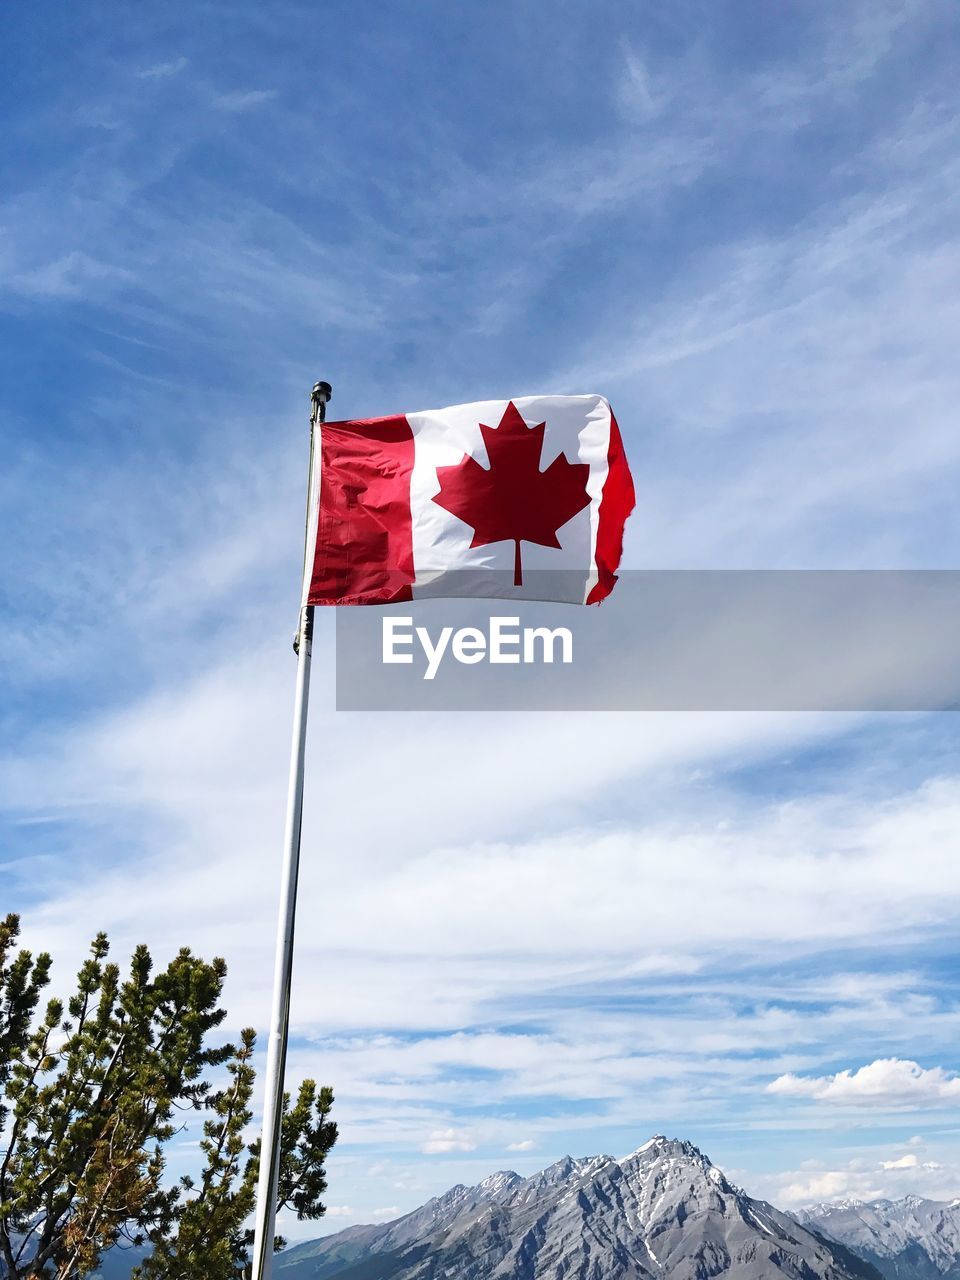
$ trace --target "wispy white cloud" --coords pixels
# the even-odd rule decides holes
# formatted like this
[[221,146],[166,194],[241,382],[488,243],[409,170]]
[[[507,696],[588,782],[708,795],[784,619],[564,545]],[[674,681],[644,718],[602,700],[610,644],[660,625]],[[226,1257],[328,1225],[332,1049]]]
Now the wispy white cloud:
[[188,66],[188,59],[182,56],[170,61],[161,62],[136,73],[137,78],[146,80],[167,79],[177,75]]
[[886,1158],[879,1156],[876,1149],[865,1148],[850,1158],[832,1165],[816,1159],[805,1161],[799,1168],[771,1175],[757,1181],[748,1189],[786,1208],[797,1209],[824,1202],[832,1202],[849,1199],[867,1201],[884,1198],[895,1199],[908,1195],[919,1195],[932,1199],[955,1200],[960,1182],[960,1163],[919,1158],[915,1153],[900,1155],[893,1152]]
[[17,273],[10,278],[9,285],[19,293],[38,299],[60,300],[87,296],[105,286],[130,285],[135,279],[134,274],[125,268],[98,261],[81,250],[74,250],[61,257],[36,268]]
[[467,1133],[453,1128],[447,1128],[432,1131],[427,1140],[422,1143],[421,1149],[424,1154],[431,1155],[471,1151],[475,1149],[476,1144]]
[[[714,767],[730,751],[750,760],[816,739],[835,722],[769,717],[654,717],[636,721],[609,716],[588,757],[577,749],[578,725],[558,726],[551,717],[472,719],[468,759],[464,759],[462,722],[454,718],[406,718],[404,759],[398,759],[388,724],[375,734],[368,719],[342,724],[334,752],[317,736],[309,776],[302,919],[326,919],[322,940],[303,934],[301,972],[322,971],[330,953],[352,957],[333,990],[305,984],[295,1007],[301,1027],[389,1026],[400,1007],[409,1026],[468,1026],[490,1002],[526,993],[699,972],[720,954],[761,956],[909,939],[917,929],[951,929],[960,909],[949,871],[960,806],[956,783],[940,779],[883,803],[830,796],[757,807],[704,791],[693,810],[685,780],[693,766]],[[120,945],[138,941],[142,923],[130,885],[151,885],[154,945],[171,946],[198,932],[233,959],[240,1020],[251,1018],[265,994],[275,863],[270,855],[280,823],[291,672],[285,644],[278,635],[275,655],[236,660],[175,691],[166,689],[89,730],[61,737],[38,754],[6,761],[0,780],[23,814],[123,815],[140,831],[137,868],[60,864],[27,925],[75,957],[82,945],[89,894]],[[626,779],[656,806],[644,824],[609,823],[593,832],[577,816]],[[834,986],[832,998],[876,1011],[889,1004],[890,984],[852,976]],[[430,761],[429,811],[439,837],[423,838],[422,762]],[[349,763],[362,755],[369,775],[379,778],[379,805],[365,803],[366,782]],[[499,839],[477,840],[478,823],[492,824],[486,797],[496,792]],[[784,1035],[794,1015],[768,1014],[769,1041]],[[555,834],[509,840],[510,829],[545,826]],[[448,959],[441,991],[428,978],[440,954]],[[218,926],[205,908],[213,893],[225,908]],[[552,768],[530,775],[530,759],[552,759]],[[326,649],[321,636],[317,660],[320,698]],[[323,856],[343,846],[352,850],[349,860]],[[785,883],[790,885],[790,912],[781,910]],[[685,795],[686,818],[670,813]]]
[[648,67],[630,40],[625,35],[620,41],[626,75],[620,83],[620,100],[623,106],[645,120],[657,114],[658,107],[655,95],[651,85],[651,76]]
[[214,104],[219,110],[227,112],[240,112],[263,105],[277,97],[278,90],[273,89],[267,90],[237,90],[219,94],[214,99]]

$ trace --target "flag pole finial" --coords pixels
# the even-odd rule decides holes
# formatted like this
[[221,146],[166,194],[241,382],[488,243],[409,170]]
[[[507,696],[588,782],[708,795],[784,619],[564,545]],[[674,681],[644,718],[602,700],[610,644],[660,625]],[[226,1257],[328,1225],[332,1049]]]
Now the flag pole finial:
[[[310,458],[308,472],[307,508],[305,526],[304,564],[305,575],[309,548],[311,497],[313,492],[314,464],[317,449],[316,430],[325,420],[327,404],[332,396],[332,386],[328,381],[321,380],[314,383],[311,394],[310,439]],[[313,608],[306,608],[301,611],[300,626],[294,638],[293,647],[295,653],[299,653],[301,633],[305,626],[312,629]]]
[[311,395],[312,416],[311,420],[315,424],[325,421],[326,405],[332,397],[332,388],[330,383],[321,380],[314,384]]

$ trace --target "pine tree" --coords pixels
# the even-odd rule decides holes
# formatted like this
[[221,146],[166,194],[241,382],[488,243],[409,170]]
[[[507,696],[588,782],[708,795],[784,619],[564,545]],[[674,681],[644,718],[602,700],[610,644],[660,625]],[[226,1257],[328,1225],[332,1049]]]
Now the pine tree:
[[[144,1280],[184,1280],[188,1277],[234,1280],[247,1274],[245,1223],[253,1208],[259,1152],[244,1141],[254,1080],[252,1030],[243,1031],[239,1045],[206,1046],[207,1037],[225,1018],[219,1003],[227,968],[220,958],[208,964],[185,949],[157,975],[146,947],[136,948],[126,977],[109,961],[106,935],[96,936],[68,1004],[52,998],[38,1018],[41,994],[49,982],[50,956],[14,950],[19,934],[19,918],[9,915],[0,925],[0,1275],[13,1280],[79,1280],[94,1268],[105,1250],[124,1240],[153,1249],[139,1271]],[[336,1139],[336,1126],[329,1120],[333,1093],[306,1080],[293,1107],[285,1106],[278,1204],[308,1219],[323,1215],[324,1159]],[[177,1113],[208,1110],[201,1147],[205,1163],[197,1181],[185,1178],[171,1187],[164,1178],[164,1145],[181,1127]],[[227,1086],[215,1090],[205,1072],[225,1066]]]
[[[134,1273],[134,1280],[191,1280],[201,1274],[205,1280],[231,1280],[249,1276],[248,1253],[254,1234],[244,1226],[254,1207],[259,1167],[259,1141],[247,1147],[242,1134],[251,1117],[249,1106],[255,1076],[249,1062],[255,1042],[252,1030],[243,1031],[241,1041],[228,1066],[230,1084],[212,1097],[209,1105],[215,1116],[205,1123],[202,1147],[206,1164],[198,1183],[186,1177],[181,1182],[184,1193],[172,1230],[162,1237],[153,1236],[153,1253]],[[330,1088],[317,1089],[315,1081],[305,1080],[293,1107],[285,1094],[277,1209],[292,1208],[300,1219],[317,1219],[325,1212],[320,1198],[326,1188],[324,1162],[337,1137],[336,1125],[329,1119],[334,1097]],[[284,1242],[278,1236],[275,1247],[282,1248]]]

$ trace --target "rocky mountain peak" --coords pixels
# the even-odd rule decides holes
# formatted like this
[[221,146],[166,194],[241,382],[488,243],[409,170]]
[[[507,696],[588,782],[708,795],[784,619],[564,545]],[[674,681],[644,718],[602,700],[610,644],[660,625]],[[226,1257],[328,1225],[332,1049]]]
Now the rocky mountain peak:
[[844,1249],[805,1229],[796,1220],[734,1187],[694,1144],[659,1134],[620,1161],[606,1155],[576,1158],[567,1155],[528,1179],[506,1170],[491,1175],[473,1187],[458,1186],[395,1222],[343,1232],[285,1252],[274,1265],[280,1280],[537,1280],[578,1275],[586,1280],[691,1280],[726,1275],[741,1280],[879,1280],[879,1273]]
[[477,1184],[475,1191],[482,1195],[497,1199],[509,1193],[524,1180],[515,1171],[503,1170],[490,1175]]

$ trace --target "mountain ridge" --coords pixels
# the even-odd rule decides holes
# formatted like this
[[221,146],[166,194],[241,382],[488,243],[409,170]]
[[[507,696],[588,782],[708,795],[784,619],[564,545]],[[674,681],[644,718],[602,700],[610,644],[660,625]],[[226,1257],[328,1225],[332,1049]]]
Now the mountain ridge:
[[565,1157],[526,1179],[509,1169],[493,1174],[474,1187],[457,1186],[392,1222],[354,1228],[288,1249],[274,1263],[278,1280],[497,1280],[701,1280],[724,1275],[741,1280],[880,1280],[880,1272],[848,1249],[765,1202],[750,1198],[690,1142],[657,1135],[628,1156]]
[[897,1199],[880,1199],[872,1201],[848,1200],[821,1203],[800,1211],[794,1216],[804,1225],[811,1226],[822,1234],[843,1244],[858,1256],[874,1265],[887,1280],[960,1280],[960,1200],[934,1201],[915,1196],[907,1196]]

